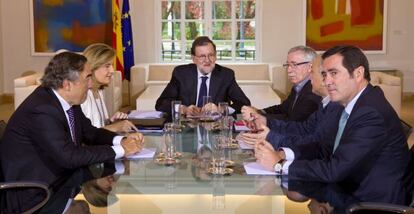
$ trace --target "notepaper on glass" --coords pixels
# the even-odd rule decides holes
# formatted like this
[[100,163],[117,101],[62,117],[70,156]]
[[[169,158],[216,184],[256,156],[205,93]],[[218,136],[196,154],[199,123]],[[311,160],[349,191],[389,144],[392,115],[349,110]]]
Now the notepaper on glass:
[[129,156],[128,159],[140,159],[153,158],[155,154],[156,150],[156,148],[146,148],[142,149],[139,153]]
[[270,171],[264,168],[263,166],[256,162],[246,162],[244,163],[243,163],[246,174],[253,175],[277,175],[277,173],[273,171]]

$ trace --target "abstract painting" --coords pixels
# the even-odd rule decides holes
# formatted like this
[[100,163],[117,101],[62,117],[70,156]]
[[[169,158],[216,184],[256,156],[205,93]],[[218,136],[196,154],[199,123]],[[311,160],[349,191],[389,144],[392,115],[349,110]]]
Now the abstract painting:
[[37,55],[49,55],[61,49],[65,49],[70,51],[81,52],[90,44],[99,42],[112,45],[112,13],[111,9],[112,5],[112,1],[106,0],[29,0],[31,7],[32,49],[32,54]]
[[323,51],[335,45],[352,45],[357,46],[365,51],[381,53],[385,53],[386,12],[387,0],[307,0],[306,11],[306,45],[311,47],[318,51]]

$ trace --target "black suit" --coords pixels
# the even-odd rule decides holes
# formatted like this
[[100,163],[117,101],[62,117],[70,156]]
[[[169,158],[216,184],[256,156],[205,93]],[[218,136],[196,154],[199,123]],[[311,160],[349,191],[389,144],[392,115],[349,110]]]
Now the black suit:
[[295,103],[296,93],[293,86],[290,95],[279,105],[276,105],[268,107],[262,110],[266,112],[266,117],[271,118],[283,120],[296,121],[305,121],[311,114],[317,110],[321,101],[321,97],[317,95],[312,92],[312,87],[311,82],[309,79],[300,91],[297,98]]
[[[103,129],[98,129],[92,126],[89,119],[86,118],[82,112],[80,106],[74,106],[76,136],[77,142],[81,142],[87,145],[95,144],[97,146],[85,146],[75,145],[72,140],[69,125],[62,107],[57,97],[50,88],[38,87],[19,107],[15,112],[10,119],[0,146],[0,160],[5,181],[35,181],[45,183],[50,185],[59,179],[72,169],[96,163],[115,159],[115,153],[111,147],[113,138],[117,134]],[[33,199],[31,193],[23,190],[8,195],[8,200],[19,200],[23,204]]]
[[289,178],[311,181],[330,182],[340,182],[346,184],[347,188],[356,191],[352,194],[358,198],[363,198],[368,201],[372,201],[405,204],[405,191],[402,178],[410,157],[409,151],[399,118],[384,96],[382,90],[369,84],[358,99],[354,106],[345,126],[339,145],[334,154],[332,154],[340,113],[331,117],[330,122],[325,123],[319,139],[307,144],[296,144],[291,146],[295,154],[295,159],[289,168]]
[[[158,99],[155,106],[156,110],[165,112],[170,114],[171,108],[171,101],[176,100],[181,100],[182,104],[187,106],[192,105],[196,105],[198,76],[197,67],[195,64],[189,64],[185,65],[182,65],[175,67],[170,81]],[[249,100],[236,82],[233,70],[216,64],[211,74],[211,76],[208,95],[212,97],[212,102],[216,104],[219,102],[228,102],[232,108],[234,108],[236,112],[240,112],[242,105],[251,105]]]

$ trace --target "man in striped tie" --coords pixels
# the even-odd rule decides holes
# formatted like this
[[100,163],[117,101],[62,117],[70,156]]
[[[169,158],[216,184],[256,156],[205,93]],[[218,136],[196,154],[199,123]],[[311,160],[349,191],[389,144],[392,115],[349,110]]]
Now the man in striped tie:
[[[54,56],[46,67],[44,75],[41,79],[42,83],[16,110],[10,119],[0,145],[0,157],[2,173],[6,182],[25,181],[33,181],[51,185],[66,175],[71,170],[92,164],[116,159],[134,154],[140,151],[143,147],[144,139],[142,134],[135,133],[124,136],[120,136],[105,129],[99,129],[92,126],[90,120],[85,117],[79,105],[86,99],[86,93],[91,84],[91,71],[86,58],[82,55],[70,52],[63,52]],[[32,189],[23,189],[6,195],[7,208],[13,209],[17,207],[23,211],[37,201],[41,201],[43,196]]]

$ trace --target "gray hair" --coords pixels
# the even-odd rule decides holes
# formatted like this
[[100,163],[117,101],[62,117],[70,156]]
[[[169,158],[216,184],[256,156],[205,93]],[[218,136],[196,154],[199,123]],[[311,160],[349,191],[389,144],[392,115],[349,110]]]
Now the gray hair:
[[85,64],[87,63],[87,59],[82,55],[75,53],[66,51],[68,52],[63,52],[56,55],[50,61],[45,69],[45,73],[41,80],[43,87],[49,87],[54,89],[58,89],[63,87],[63,80],[75,81],[79,79],[80,72],[84,71]]
[[302,52],[304,56],[304,60],[307,61],[311,62],[312,61],[316,58],[317,54],[314,49],[311,48],[307,46],[299,45],[301,46],[296,46],[292,48],[288,51],[288,54],[298,51],[300,51]]

